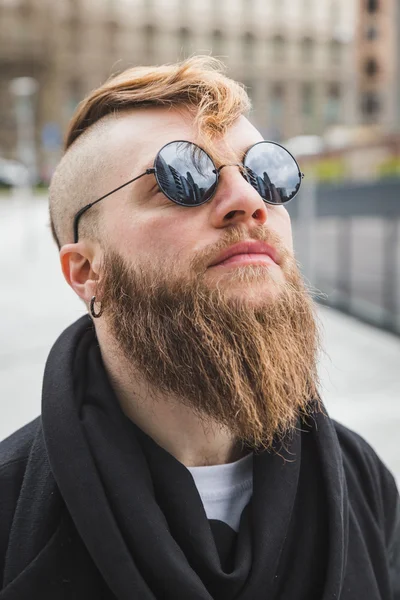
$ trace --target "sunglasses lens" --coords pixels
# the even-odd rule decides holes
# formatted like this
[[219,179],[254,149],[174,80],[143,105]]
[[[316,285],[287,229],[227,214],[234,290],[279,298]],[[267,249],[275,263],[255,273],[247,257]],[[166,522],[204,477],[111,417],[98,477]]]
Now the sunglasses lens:
[[266,202],[274,204],[282,204],[287,202],[293,198],[299,190],[301,182],[301,174],[297,163],[290,153],[283,147],[271,142],[261,142],[250,148],[245,157],[244,164],[248,181],[258,192]]
[[156,176],[159,187],[168,198],[177,203],[187,206],[200,205],[211,198],[216,188],[217,176],[214,163],[205,151],[195,144],[183,141],[181,142],[172,142],[163,147],[158,154],[155,162]]

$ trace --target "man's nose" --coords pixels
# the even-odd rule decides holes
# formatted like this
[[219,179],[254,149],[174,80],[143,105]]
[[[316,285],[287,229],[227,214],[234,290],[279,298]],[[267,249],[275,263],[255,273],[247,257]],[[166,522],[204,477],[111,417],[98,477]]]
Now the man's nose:
[[261,225],[265,223],[268,217],[267,207],[260,195],[243,176],[241,170],[242,166],[238,164],[228,164],[219,168],[219,180],[217,190],[215,195],[211,202],[211,221],[213,226],[217,228],[244,223],[248,221],[252,222],[256,225]]

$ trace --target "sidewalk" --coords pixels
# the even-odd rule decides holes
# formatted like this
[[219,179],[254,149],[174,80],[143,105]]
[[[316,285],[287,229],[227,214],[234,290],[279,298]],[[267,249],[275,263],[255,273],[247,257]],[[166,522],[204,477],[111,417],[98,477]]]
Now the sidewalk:
[[[0,440],[39,414],[42,378],[45,361],[50,348],[63,329],[85,312],[85,308],[64,281],[59,266],[57,249],[51,239],[48,223],[46,199],[33,199],[29,202],[23,198],[10,200],[0,199],[0,272],[2,292],[0,296]],[[393,472],[400,484],[400,445],[398,440],[400,428],[400,339],[360,323],[331,309],[321,307],[320,311],[326,355],[321,361],[320,369],[323,386],[323,398],[331,416],[363,435]]]

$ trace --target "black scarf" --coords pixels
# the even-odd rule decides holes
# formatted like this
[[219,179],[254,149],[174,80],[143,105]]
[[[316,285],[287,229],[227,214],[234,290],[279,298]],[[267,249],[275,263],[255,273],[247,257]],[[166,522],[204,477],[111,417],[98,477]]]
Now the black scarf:
[[[122,412],[106,375],[92,324],[85,316],[63,333],[52,349],[46,368],[43,391],[43,434],[39,431],[31,456],[31,480],[23,483],[36,489],[29,499],[21,500],[16,510],[5,573],[5,585],[36,564],[36,580],[45,582],[45,570],[59,553],[53,577],[64,568],[62,591],[40,598],[81,598],[77,590],[85,589],[84,599],[153,600],[317,600],[390,599],[384,542],[375,517],[365,504],[360,517],[349,498],[342,451],[333,422],[320,411],[304,423],[279,448],[254,455],[253,498],[243,513],[238,534],[226,545],[226,538],[217,534],[222,525],[208,520],[190,472],[129,420]],[[35,534],[23,542],[23,528],[29,514],[37,518]],[[363,491],[351,490],[350,497],[363,498]],[[0,594],[0,599],[26,597]]]

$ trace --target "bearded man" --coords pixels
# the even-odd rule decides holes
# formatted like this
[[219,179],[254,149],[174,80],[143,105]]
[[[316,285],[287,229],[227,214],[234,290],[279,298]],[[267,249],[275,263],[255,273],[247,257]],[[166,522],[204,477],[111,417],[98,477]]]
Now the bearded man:
[[65,154],[54,175],[50,192],[50,216],[65,279],[88,308],[88,314],[63,332],[50,352],[44,376],[42,416],[1,443],[0,599],[234,600],[388,600],[399,596],[399,498],[393,477],[363,439],[330,419],[320,399],[317,366],[320,347],[313,300],[302,279],[294,257],[290,220],[284,204],[296,197],[303,176],[294,158],[280,145],[265,141],[246,118],[250,103],[243,87],[226,77],[212,58],[196,57],[175,65],[129,69],[92,92],[79,106],[67,134]]

